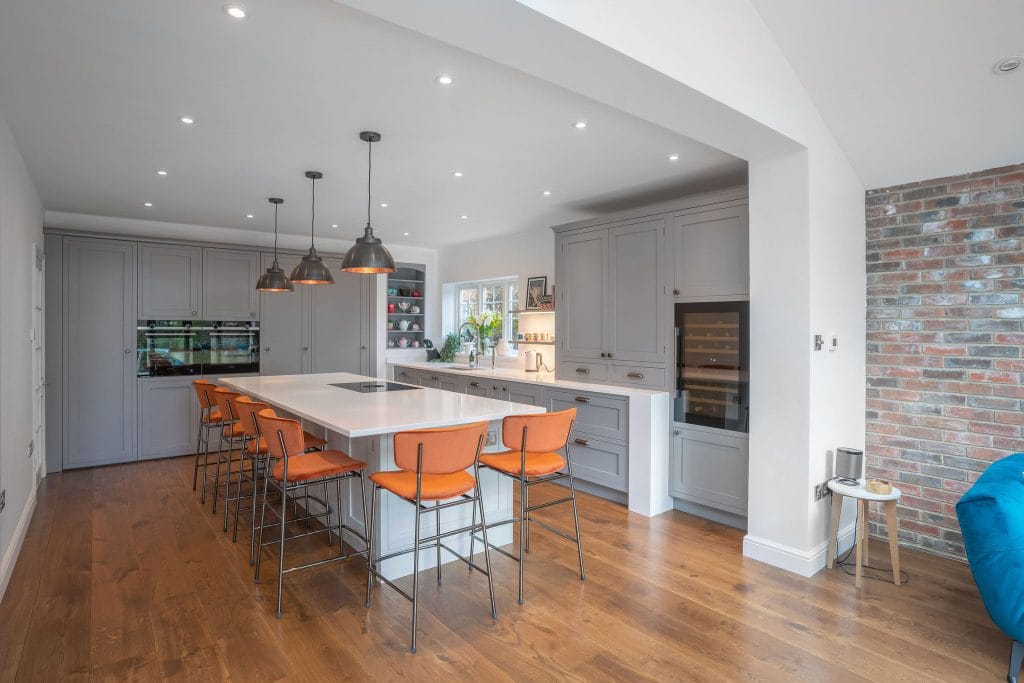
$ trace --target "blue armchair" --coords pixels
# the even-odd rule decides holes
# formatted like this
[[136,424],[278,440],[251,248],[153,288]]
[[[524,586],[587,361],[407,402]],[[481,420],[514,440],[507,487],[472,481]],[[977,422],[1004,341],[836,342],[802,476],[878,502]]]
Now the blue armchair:
[[993,622],[1013,640],[1007,681],[1016,683],[1024,660],[1024,453],[1016,453],[993,463],[957,503],[957,511],[969,564],[984,604]]

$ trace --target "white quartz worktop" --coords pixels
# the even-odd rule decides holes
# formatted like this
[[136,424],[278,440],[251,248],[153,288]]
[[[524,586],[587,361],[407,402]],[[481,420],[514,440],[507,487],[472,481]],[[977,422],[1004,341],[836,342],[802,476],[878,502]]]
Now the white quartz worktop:
[[338,383],[361,382],[384,382],[384,380],[347,373],[320,373],[293,375],[239,377],[228,376],[217,378],[218,383],[280,408],[344,436],[355,437],[389,434],[400,431],[499,420],[509,415],[543,413],[544,409],[540,407],[420,387],[408,390],[368,393],[361,393],[331,385]]
[[448,373],[452,375],[482,377],[502,381],[510,381],[528,383],[557,388],[561,388],[623,396],[642,396],[667,395],[667,391],[662,391],[638,388],[577,382],[569,380],[556,379],[554,373],[542,372],[528,372],[516,369],[482,367],[469,370],[466,366],[454,366],[450,364],[423,362],[395,362],[393,366],[433,372]]

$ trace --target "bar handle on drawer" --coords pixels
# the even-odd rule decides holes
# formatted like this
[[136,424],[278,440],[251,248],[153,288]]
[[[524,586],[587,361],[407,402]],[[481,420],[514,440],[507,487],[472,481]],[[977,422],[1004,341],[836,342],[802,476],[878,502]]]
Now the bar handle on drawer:
[[469,386],[475,387],[479,387],[480,386],[479,382],[473,381],[472,380],[469,384]]
[[590,444],[589,440],[581,438],[575,438],[574,441],[575,444],[583,446],[589,446]]
[[576,396],[575,399],[576,402],[584,403],[588,403],[592,400],[590,398],[582,396]]
[[590,370],[587,368],[578,367],[576,370],[577,373],[586,374],[590,374]]
[[640,372],[628,372],[626,377],[638,379],[642,379],[644,378],[644,374]]

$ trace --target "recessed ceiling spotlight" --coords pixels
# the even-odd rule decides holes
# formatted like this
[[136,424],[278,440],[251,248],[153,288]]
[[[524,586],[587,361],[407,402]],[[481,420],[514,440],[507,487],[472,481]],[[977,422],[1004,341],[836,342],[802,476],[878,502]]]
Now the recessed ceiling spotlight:
[[182,124],[187,125],[191,125],[195,123],[194,117],[187,115],[183,115],[178,117],[178,119]]
[[222,7],[226,14],[235,19],[243,19],[247,17],[247,12],[244,6],[237,4],[227,4]]
[[390,205],[386,202],[383,202],[378,205],[382,208],[386,208]]
[[337,228],[340,226],[337,224],[332,224],[331,227],[336,229]]
[[994,71],[999,74],[1003,74],[1012,72],[1020,68],[1024,62],[1024,57],[1020,56],[1011,56],[999,61],[994,67]]
[[587,127],[587,123],[584,121],[577,121],[574,125],[575,128],[579,129],[583,129]]
[[464,176],[463,172],[459,171],[455,171],[451,174],[455,177],[460,178]]
[[407,236],[406,237],[410,235],[410,233],[408,232],[403,232],[403,236]]
[[254,219],[254,214],[253,214],[249,213],[251,214],[246,214],[246,219]]
[[460,215],[460,219],[465,220],[469,218],[469,216],[464,214],[462,215]]
[[438,84],[443,85],[450,85],[454,82],[451,76],[446,74],[439,74],[435,79]]
[[167,176],[168,174],[169,173],[165,170],[159,170],[155,173],[160,176]]
[[543,196],[549,196],[551,195],[551,191],[550,190],[546,190],[542,192]]
[[675,153],[671,153],[673,154],[668,155],[667,159],[670,161],[674,162],[679,160],[679,154]]
[[145,201],[144,206],[148,208],[148,207],[152,207],[154,205],[150,202],[146,202]]

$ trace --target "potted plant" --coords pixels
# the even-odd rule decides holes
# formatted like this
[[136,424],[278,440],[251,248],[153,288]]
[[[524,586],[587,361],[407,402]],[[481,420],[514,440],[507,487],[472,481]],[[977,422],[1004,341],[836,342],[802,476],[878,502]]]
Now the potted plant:
[[476,340],[479,352],[483,353],[485,344],[492,341],[495,334],[499,332],[502,326],[502,319],[501,315],[493,311],[483,311],[483,312],[469,316],[465,324],[475,329],[476,333]]

